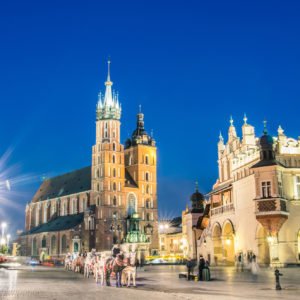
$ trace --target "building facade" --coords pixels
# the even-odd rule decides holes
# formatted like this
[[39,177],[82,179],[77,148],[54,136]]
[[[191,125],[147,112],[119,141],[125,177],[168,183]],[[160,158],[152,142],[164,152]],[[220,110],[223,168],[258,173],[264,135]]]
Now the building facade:
[[265,265],[273,265],[298,264],[300,260],[300,162],[300,140],[287,137],[279,125],[277,136],[273,137],[268,134],[265,122],[264,134],[259,138],[255,136],[255,128],[248,123],[245,115],[242,130],[242,140],[237,135],[236,129],[231,118],[228,133],[228,140],[226,144],[221,134],[218,145],[218,162],[219,176],[217,181],[209,195],[209,220],[205,226],[199,224],[198,229],[201,234],[201,238],[197,241],[198,247],[198,252],[206,256],[215,264],[233,264],[239,254],[243,254],[245,260],[255,254],[259,263]]
[[98,251],[111,249],[113,244],[137,242],[148,243],[150,252],[156,252],[158,248],[158,231],[156,157],[156,146],[154,138],[146,133],[144,126],[144,114],[140,111],[137,115],[137,125],[131,137],[125,141],[125,146],[121,142],[120,124],[121,114],[121,106],[117,94],[112,89],[113,84],[110,78],[110,62],[108,62],[108,75],[105,84],[105,95],[100,94],[96,109],[96,135],[95,144],[92,148],[92,159],[91,166],[49,179],[43,182],[30,203],[26,207],[26,231],[23,235],[22,245],[26,250],[27,255],[43,255],[58,256],[70,252],[90,251],[93,247]]

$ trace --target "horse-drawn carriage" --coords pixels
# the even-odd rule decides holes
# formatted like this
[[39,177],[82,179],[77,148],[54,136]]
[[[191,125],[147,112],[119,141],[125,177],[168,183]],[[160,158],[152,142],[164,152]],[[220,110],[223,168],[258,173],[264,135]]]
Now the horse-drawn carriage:
[[92,275],[96,282],[102,285],[106,284],[107,286],[111,286],[111,279],[115,279],[116,287],[126,286],[130,287],[131,285],[136,286],[136,252],[124,253],[113,254],[109,251],[101,252],[97,252],[93,249],[91,252],[84,254],[75,254],[67,253],[65,260],[65,269],[72,272],[83,273],[84,278],[88,278]]

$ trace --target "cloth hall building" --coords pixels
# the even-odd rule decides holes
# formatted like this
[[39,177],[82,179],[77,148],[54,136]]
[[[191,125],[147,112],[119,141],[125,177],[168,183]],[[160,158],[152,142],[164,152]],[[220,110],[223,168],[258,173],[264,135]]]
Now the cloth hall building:
[[241,255],[245,261],[254,254],[261,265],[284,265],[300,263],[300,138],[296,139],[288,137],[280,125],[276,136],[270,136],[265,125],[263,134],[259,139],[255,134],[254,127],[249,124],[245,115],[242,130],[242,139],[238,137],[232,118],[229,126],[227,143],[220,134],[218,145],[218,164],[219,176],[209,195],[208,207],[210,207],[208,218],[199,218],[197,228],[200,237],[197,241],[197,252],[203,255],[215,264],[233,264]]
[[140,111],[137,116],[137,124],[131,138],[127,139],[124,146],[120,141],[120,130],[121,106],[117,94],[112,91],[112,82],[110,78],[110,62],[108,62],[108,75],[105,84],[105,95],[99,95],[99,100],[96,107],[96,141],[92,149],[91,166],[70,172],[44,181],[39,188],[31,201],[26,207],[26,230],[22,237],[22,244],[23,254],[37,256],[43,254],[55,257],[71,252],[89,251],[94,247],[97,251],[110,250],[115,243],[142,243],[147,245],[147,251],[154,253],[158,248],[158,231],[156,157],[156,144],[154,138],[148,135],[144,128],[144,115]]

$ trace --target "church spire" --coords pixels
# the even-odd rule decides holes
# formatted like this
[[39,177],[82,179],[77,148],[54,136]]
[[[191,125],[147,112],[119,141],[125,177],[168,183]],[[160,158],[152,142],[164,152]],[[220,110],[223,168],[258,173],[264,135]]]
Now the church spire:
[[118,95],[118,93],[114,92],[112,89],[113,82],[111,81],[110,66],[111,63],[110,58],[107,62],[107,79],[105,82],[105,92],[103,96],[100,92],[99,94],[97,108],[97,119],[120,119],[121,115],[121,106],[119,102]]

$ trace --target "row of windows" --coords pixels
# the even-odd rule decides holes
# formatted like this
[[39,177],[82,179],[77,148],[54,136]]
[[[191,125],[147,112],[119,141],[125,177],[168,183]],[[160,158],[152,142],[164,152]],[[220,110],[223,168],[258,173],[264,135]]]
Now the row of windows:
[[[71,200],[67,199],[61,201],[60,210],[60,215],[76,214],[79,209],[79,212],[83,212],[87,207],[87,200],[86,198],[80,199],[75,198]],[[46,204],[40,207],[40,209],[39,210],[36,206],[35,211],[35,219],[34,223],[32,217],[31,223],[37,226],[41,223],[45,223],[56,213],[58,208],[57,206],[57,202],[54,203]]]
[[[112,151],[117,151],[117,147],[115,142],[113,142],[112,145]],[[98,152],[101,152],[101,147],[102,143],[98,143]],[[107,136],[103,136],[106,137],[107,139]],[[115,137],[114,135],[113,137]]]
[[[32,255],[35,256],[39,255],[38,251],[40,247],[45,248],[49,247],[50,253],[48,254],[52,255],[56,255],[60,253],[59,252],[62,254],[64,254],[68,252],[68,248],[67,239],[66,235],[62,235],[60,242],[58,246],[57,240],[57,236],[53,235],[52,236],[48,242],[47,244],[47,239],[44,235],[41,241],[41,245],[38,245],[38,242],[36,237],[33,238],[32,243]],[[60,246],[60,249],[57,247]]]

